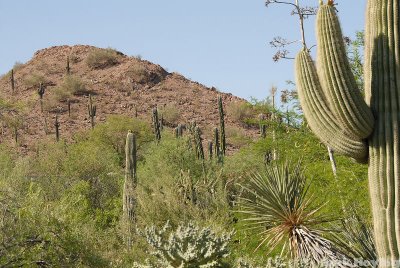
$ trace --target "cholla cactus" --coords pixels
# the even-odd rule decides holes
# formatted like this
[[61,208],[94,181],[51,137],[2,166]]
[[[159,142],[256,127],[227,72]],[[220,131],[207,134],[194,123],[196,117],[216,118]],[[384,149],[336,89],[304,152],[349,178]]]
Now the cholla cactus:
[[199,268],[220,267],[222,260],[230,254],[228,246],[232,233],[225,233],[218,237],[210,228],[200,228],[193,223],[183,224],[179,225],[175,231],[170,233],[168,237],[166,233],[170,226],[168,222],[161,230],[157,230],[154,226],[146,228],[144,234],[148,243],[155,249],[152,253],[157,259],[157,263],[152,263],[148,262],[147,265],[143,265],[135,264],[137,268],[152,267],[175,268]]

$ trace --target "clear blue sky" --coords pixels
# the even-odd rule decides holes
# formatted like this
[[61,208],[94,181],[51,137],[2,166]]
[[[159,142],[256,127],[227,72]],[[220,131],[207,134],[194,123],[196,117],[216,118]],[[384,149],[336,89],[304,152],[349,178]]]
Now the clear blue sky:
[[[272,57],[275,52],[269,45],[269,40],[278,35],[292,39],[299,39],[299,35],[297,18],[290,16],[291,8],[275,4],[266,9],[263,0],[204,0],[200,1],[188,0],[50,0],[0,0],[0,34],[1,38],[0,61],[0,73],[8,72],[16,61],[27,62],[36,50],[56,45],[87,44],[102,47],[112,47],[128,55],[140,55],[145,59],[161,65],[171,72],[176,71],[189,78],[209,86],[215,86],[221,90],[246,98],[250,97],[265,98],[272,84],[283,90],[286,81],[293,78],[293,61],[272,62]],[[336,0],[345,35],[353,36],[355,31],[363,29],[366,0]],[[306,26],[309,43],[314,44],[313,32],[315,19],[311,18]],[[299,0],[304,5],[317,5],[318,0]],[[293,51],[297,51],[300,46],[292,46]]]

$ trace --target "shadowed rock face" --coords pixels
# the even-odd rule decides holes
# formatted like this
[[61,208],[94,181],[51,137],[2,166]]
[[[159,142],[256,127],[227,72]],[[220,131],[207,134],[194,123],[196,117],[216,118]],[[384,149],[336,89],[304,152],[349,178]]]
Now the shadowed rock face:
[[[57,113],[60,124],[60,130],[63,138],[71,139],[72,135],[82,129],[90,129],[90,119],[87,112],[88,94],[92,95],[97,107],[96,122],[105,122],[107,115],[120,114],[134,117],[137,109],[138,117],[150,121],[151,108],[157,106],[161,109],[166,106],[173,107],[178,112],[179,116],[176,122],[167,122],[167,126],[174,127],[179,123],[185,123],[189,121],[196,121],[204,130],[205,136],[211,137],[211,129],[219,124],[217,100],[217,95],[222,95],[224,105],[228,105],[232,102],[239,102],[246,101],[232,95],[218,92],[214,87],[208,88],[201,84],[190,80],[177,73],[169,73],[160,66],[136,57],[129,57],[119,52],[83,45],[75,46],[59,46],[43,49],[36,52],[31,60],[14,68],[14,80],[15,88],[12,94],[10,75],[5,73],[0,80],[0,97],[4,99],[9,103],[18,103],[25,108],[23,112],[10,108],[3,108],[1,113],[12,116],[19,114],[23,119],[23,125],[19,131],[19,136],[23,138],[22,146],[28,148],[36,141],[46,136],[45,129],[45,117],[51,131]],[[61,96],[63,91],[59,89],[63,84],[66,76],[67,62],[69,56],[70,75],[82,84],[81,90],[67,97]],[[115,57],[113,62],[103,61],[97,68],[89,67],[88,58],[94,51],[98,52],[111,51]],[[42,82],[46,89],[43,99],[45,113],[41,114],[39,98],[37,93],[38,81]],[[5,126],[0,137],[0,142],[12,141],[13,131]],[[227,124],[240,127],[239,122],[232,122],[230,118],[226,118]],[[68,115],[68,102],[69,98],[71,116]],[[250,131],[248,135],[256,135]]]

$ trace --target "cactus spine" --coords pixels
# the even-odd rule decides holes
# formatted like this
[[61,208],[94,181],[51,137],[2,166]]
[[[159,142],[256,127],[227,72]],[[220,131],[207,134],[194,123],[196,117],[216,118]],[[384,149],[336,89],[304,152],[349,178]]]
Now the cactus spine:
[[11,71],[10,77],[10,81],[11,85],[12,93],[14,93],[15,87],[14,72],[13,68]]
[[152,111],[152,120],[153,128],[155,136],[156,142],[159,142],[161,139],[161,126],[158,114],[158,110],[156,106]]
[[226,142],[225,129],[224,114],[222,98],[221,96],[218,96],[218,106],[220,122],[220,131],[221,129],[220,138],[220,147],[221,145],[220,153],[223,155],[225,155],[226,151]]
[[96,115],[97,109],[96,105],[93,104],[91,94],[89,94],[88,112],[88,114],[91,120],[91,125],[92,129],[94,129],[95,123],[94,119]]
[[125,150],[126,158],[125,177],[123,193],[123,218],[125,230],[125,241],[128,247],[131,247],[132,243],[132,237],[134,230],[134,224],[136,220],[135,211],[136,202],[135,195],[135,191],[137,183],[137,154],[136,137],[130,130],[127,135],[126,142]]
[[56,141],[58,142],[60,137],[60,133],[59,130],[60,124],[58,120],[58,115],[56,115],[55,120],[54,127],[55,125]]
[[43,96],[45,92],[45,88],[41,82],[39,85],[38,92],[38,94],[40,98],[41,111],[43,114]]
[[400,0],[368,0],[365,39],[365,54],[364,73],[366,102],[363,101],[357,89],[345,55],[339,22],[332,3],[321,6],[317,17],[318,73],[307,50],[303,49],[296,57],[296,73],[301,104],[310,127],[319,138],[337,152],[362,160],[369,156],[369,184],[373,216],[375,240],[379,259],[390,263],[381,263],[379,267],[395,267],[400,255],[400,133],[399,125],[400,119],[400,42],[399,16]]

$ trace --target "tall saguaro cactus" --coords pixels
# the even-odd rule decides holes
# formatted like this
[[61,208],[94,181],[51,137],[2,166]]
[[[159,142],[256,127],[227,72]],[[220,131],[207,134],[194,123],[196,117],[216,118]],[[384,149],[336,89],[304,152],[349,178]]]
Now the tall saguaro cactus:
[[11,85],[12,93],[14,93],[15,87],[14,71],[14,69],[12,69],[10,75],[10,83]]
[[225,155],[226,151],[226,144],[225,127],[225,119],[224,121],[225,114],[224,114],[222,98],[221,96],[218,96],[218,106],[220,121],[220,136],[221,154],[224,155]]
[[94,105],[92,99],[91,94],[89,94],[88,112],[88,114],[91,120],[91,125],[92,129],[94,129],[95,123],[94,119],[96,115],[97,109],[96,105]]
[[156,142],[159,142],[161,139],[161,124],[159,119],[158,110],[156,106],[152,111],[152,120],[153,128],[155,136]]
[[136,137],[130,130],[127,135],[126,142],[125,150],[126,158],[125,177],[123,193],[123,218],[125,230],[125,238],[127,246],[131,248],[132,242],[132,236],[134,229],[134,224],[136,220],[135,211],[136,202],[135,195],[135,191],[137,183],[137,157],[136,153],[137,149],[136,142]]
[[296,57],[296,76],[301,104],[310,127],[321,140],[336,151],[361,161],[369,161],[369,184],[373,216],[375,239],[379,259],[386,261],[379,263],[380,267],[395,267],[397,261],[400,257],[400,94],[400,33],[399,22],[400,0],[369,0],[367,7],[364,72],[365,76],[365,102],[358,89],[347,60],[338,18],[331,0],[326,4],[322,4],[318,12],[317,23],[318,66],[316,68],[307,49],[303,49]]
[[43,97],[45,92],[45,88],[43,84],[41,82],[39,85],[38,92],[37,90],[40,99],[41,111],[43,114]]

